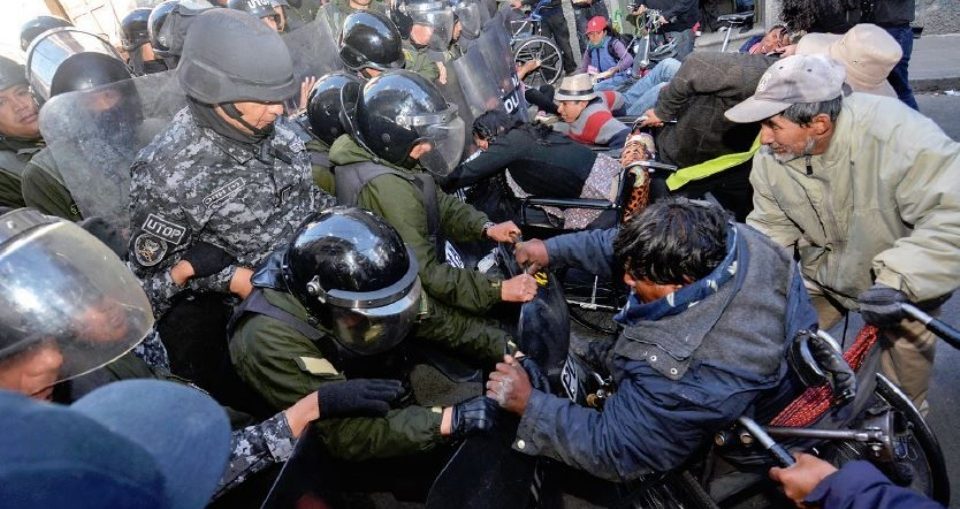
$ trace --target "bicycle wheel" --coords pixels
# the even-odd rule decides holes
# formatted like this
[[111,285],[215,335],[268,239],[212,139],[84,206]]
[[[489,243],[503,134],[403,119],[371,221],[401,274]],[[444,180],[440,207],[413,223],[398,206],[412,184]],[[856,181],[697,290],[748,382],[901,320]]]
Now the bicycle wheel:
[[534,36],[514,42],[514,60],[518,65],[533,59],[540,60],[541,64],[539,68],[531,72],[525,77],[524,82],[531,87],[538,87],[545,84],[554,85],[560,78],[563,72],[560,48],[549,38],[538,36]]
[[[878,412],[888,408],[894,412],[894,434],[892,438],[894,454],[893,462],[874,462],[876,466],[896,483],[920,492],[948,507],[950,496],[950,487],[943,454],[936,437],[921,415],[902,391],[882,375],[877,374],[877,384],[875,392],[878,401],[868,412]],[[872,455],[863,445],[849,442],[837,444],[835,464],[861,459],[871,460]]]
[[626,301],[627,295],[625,291],[610,282],[593,275],[577,270],[571,269],[564,273],[562,279],[563,290],[567,301],[571,319],[577,323],[596,332],[612,335],[616,333],[618,329],[613,317],[622,308]]

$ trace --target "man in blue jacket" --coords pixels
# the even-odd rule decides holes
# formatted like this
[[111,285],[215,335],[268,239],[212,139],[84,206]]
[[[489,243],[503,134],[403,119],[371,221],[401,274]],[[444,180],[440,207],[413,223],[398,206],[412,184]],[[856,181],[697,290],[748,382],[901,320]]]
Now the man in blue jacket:
[[731,222],[719,207],[685,199],[666,199],[654,204],[620,230],[590,231],[524,243],[517,251],[518,262],[575,266],[606,277],[623,268],[623,280],[633,290],[626,305],[615,318],[625,327],[611,349],[598,357],[614,377],[617,391],[607,399],[601,411],[576,405],[565,399],[531,389],[527,374],[512,357],[506,357],[487,382],[488,394],[509,411],[522,416],[513,448],[523,453],[550,457],[605,479],[625,481],[653,471],[667,471],[678,467],[716,432],[743,415],[768,416],[774,411],[761,395],[786,383],[785,347],[800,329],[813,329],[818,323],[796,266],[788,253],[752,228]]

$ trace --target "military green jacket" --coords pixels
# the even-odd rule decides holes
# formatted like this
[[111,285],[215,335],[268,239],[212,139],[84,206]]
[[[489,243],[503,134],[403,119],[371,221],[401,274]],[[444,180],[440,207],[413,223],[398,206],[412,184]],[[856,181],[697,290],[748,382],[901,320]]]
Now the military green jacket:
[[405,69],[416,73],[436,84],[440,74],[437,64],[444,62],[445,58],[444,54],[425,48],[416,48],[408,41],[404,41],[402,48],[405,60]]
[[318,187],[331,195],[335,196],[335,183],[329,159],[329,151],[330,147],[324,142],[318,139],[312,138],[304,144],[309,153],[313,180]]
[[[500,284],[477,271],[457,268],[440,262],[434,243],[429,238],[425,205],[415,184],[396,175],[386,174],[372,179],[359,193],[358,205],[382,217],[396,229],[405,243],[412,249],[420,265],[419,275],[423,286],[430,298],[475,314],[483,314],[501,300]],[[480,240],[484,224],[488,221],[487,216],[469,205],[443,192],[437,187],[440,229],[446,238],[456,241],[471,242]],[[334,167],[372,160],[373,156],[347,135],[342,135],[331,145],[330,160]],[[416,171],[393,166],[380,162],[398,171],[410,173]]]
[[[359,12],[362,10],[351,7],[348,0],[334,0],[320,8],[317,14],[317,18],[324,18],[330,27],[332,35],[338,39],[346,17],[355,12]],[[369,5],[367,11],[376,13],[386,15],[386,9],[383,2],[378,0],[372,0]]]
[[60,217],[75,222],[83,219],[82,215],[66,185],[49,148],[45,148],[36,153],[24,169],[22,177],[22,195],[26,206],[34,208],[46,214]]
[[[230,342],[229,348],[232,361],[239,376],[277,409],[286,408],[325,383],[342,381],[346,378],[315,343],[287,324],[273,318],[258,314],[248,314],[239,321]],[[409,406],[401,409],[393,409],[384,417],[359,417],[319,420],[314,423],[332,456],[353,461],[411,455],[430,450],[444,441],[439,432],[442,410],[438,407]],[[307,311],[293,295],[264,288],[264,295],[268,302],[304,321],[308,320]],[[323,337],[320,341],[333,341]]]
[[0,206],[19,207],[25,206],[22,194],[22,175],[26,165],[34,155],[44,147],[43,139],[35,140],[23,140],[0,137]]

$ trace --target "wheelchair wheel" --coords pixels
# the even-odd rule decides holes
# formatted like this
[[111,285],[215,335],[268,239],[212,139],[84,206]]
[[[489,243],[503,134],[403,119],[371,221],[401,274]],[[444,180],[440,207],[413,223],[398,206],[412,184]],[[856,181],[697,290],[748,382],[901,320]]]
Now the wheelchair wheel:
[[[921,415],[902,391],[882,375],[878,374],[875,392],[877,403],[866,412],[873,413],[889,409],[894,412],[894,434],[892,438],[894,457],[892,462],[873,462],[877,467],[897,484],[911,488],[939,502],[945,506],[949,506],[950,492],[949,480],[942,451],[934,434]],[[871,460],[871,454],[862,445],[854,443],[837,444],[836,451],[835,464],[861,459]]]
[[562,278],[562,285],[572,320],[581,325],[596,332],[612,335],[617,333],[617,325],[612,318],[622,307],[625,303],[627,294],[609,281],[600,278],[582,271],[571,269],[565,272]]
[[551,39],[541,36],[534,36],[519,40],[514,43],[514,60],[518,65],[533,59],[541,60],[541,66],[528,74],[524,80],[527,85],[533,87],[538,87],[545,84],[553,85],[559,80],[563,73],[560,48]]

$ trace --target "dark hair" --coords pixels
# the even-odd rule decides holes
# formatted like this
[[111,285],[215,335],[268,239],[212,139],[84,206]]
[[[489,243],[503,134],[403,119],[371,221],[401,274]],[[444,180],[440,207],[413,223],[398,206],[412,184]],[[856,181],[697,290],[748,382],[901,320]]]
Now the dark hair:
[[711,273],[725,258],[727,251],[726,243],[728,219],[727,213],[718,206],[685,198],[666,198],[651,204],[644,211],[621,228],[614,243],[615,257],[624,264],[626,272],[635,278],[645,279],[657,284],[687,284],[692,280],[699,280]]
[[515,119],[499,108],[483,113],[474,120],[472,127],[473,136],[492,143],[500,136],[516,128],[523,129],[529,133],[542,145],[552,145],[552,140],[547,140],[553,129],[542,124],[532,125]]
[[813,103],[796,103],[787,108],[781,115],[788,120],[801,126],[805,126],[809,125],[813,118],[820,114],[826,114],[835,123],[842,108],[843,98],[842,94],[836,98],[825,101]]

